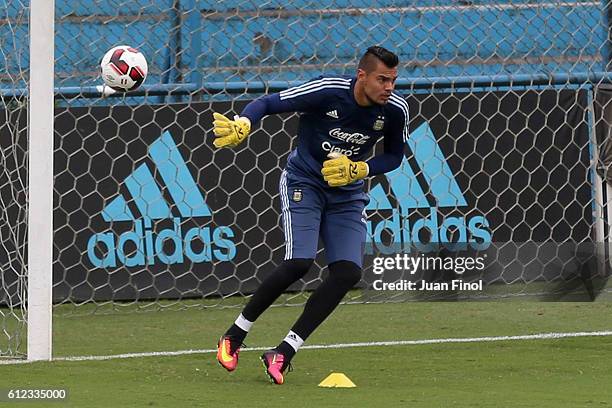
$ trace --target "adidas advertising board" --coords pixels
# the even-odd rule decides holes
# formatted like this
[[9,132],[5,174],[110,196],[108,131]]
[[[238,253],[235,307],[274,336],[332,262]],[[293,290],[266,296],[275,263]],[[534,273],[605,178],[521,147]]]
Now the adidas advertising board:
[[[463,210],[468,204],[443,153],[438,145],[428,122],[424,122],[411,132],[407,144],[409,150],[420,170],[414,172],[408,160],[404,158],[399,168],[385,175],[398,207],[393,207],[380,183],[374,183],[370,191],[371,200],[365,211],[390,211],[392,215],[376,224],[372,221],[367,221],[368,235],[366,254],[376,252],[385,254],[410,252],[415,248],[421,252],[437,251],[441,246],[451,250],[464,250],[470,248],[476,250],[486,250],[491,243],[493,227],[484,215],[465,216],[469,212],[463,212],[454,217],[438,211],[447,208]],[[429,213],[424,218],[410,219],[415,209],[428,209]],[[385,231],[392,237],[389,243],[384,243],[382,238]],[[431,205],[424,191],[432,195],[434,199]],[[426,189],[421,188],[419,184],[420,178],[426,182]]]
[[[363,282],[371,299],[394,298],[400,293],[407,298],[438,299],[456,299],[475,298],[519,290],[532,283],[542,293],[567,293],[560,280],[561,275],[577,285],[593,273],[594,248],[570,243],[589,241],[593,225],[589,138],[586,116],[587,92],[552,91],[504,93],[417,95],[407,98],[411,111],[410,135],[401,168],[370,181],[370,202],[367,209],[368,241],[365,248],[369,267],[364,270]],[[585,292],[579,296],[592,296]]]
[[[279,217],[278,182],[298,125],[295,115],[274,115],[266,118],[249,139],[249,149],[214,152],[210,135],[212,111],[241,111],[244,101],[125,107],[57,108],[55,147],[55,232],[54,301],[97,299],[153,299],[252,292],[263,278],[284,257],[283,232]],[[368,184],[371,200],[366,211],[370,253],[407,253],[410,247],[424,253],[437,243],[449,251],[492,249],[496,242],[584,240],[590,234],[590,215],[568,220],[563,211],[574,206],[589,208],[591,189],[585,178],[589,167],[588,136],[583,118],[582,92],[525,92],[508,95],[491,93],[410,95],[407,99],[411,110],[410,137],[401,167],[387,175],[374,177]],[[486,267],[497,277],[508,262],[500,255]],[[316,261],[321,268],[326,264],[322,251]],[[371,268],[372,254],[365,258],[365,269]],[[516,262],[522,268],[536,263]]]
[[[108,203],[102,211],[103,219],[108,222],[129,222],[134,224],[134,230],[121,233],[118,237],[112,231],[93,234],[88,242],[87,252],[90,261],[94,267],[115,267],[119,264],[130,266],[154,265],[157,261],[166,264],[184,263],[186,257],[194,263],[232,260],[236,252],[233,230],[229,226],[209,227],[194,227],[183,231],[180,217],[174,217],[147,164],[143,162],[126,178],[124,182],[141,216],[138,220],[133,214],[124,197],[121,194]],[[211,212],[181,155],[170,133],[166,131],[150,146],[149,154],[179,211],[182,218],[211,217]],[[155,221],[172,219],[172,227],[154,233],[152,226]],[[127,255],[125,248],[129,242],[134,248],[132,255]],[[198,240],[203,248],[194,251],[193,240]],[[102,246],[103,256],[97,255],[96,246]],[[172,242],[170,254],[165,248],[168,241]]]

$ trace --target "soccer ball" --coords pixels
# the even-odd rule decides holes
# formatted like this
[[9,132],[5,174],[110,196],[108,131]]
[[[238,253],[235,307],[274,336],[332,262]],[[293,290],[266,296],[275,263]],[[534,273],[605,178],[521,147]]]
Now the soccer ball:
[[123,92],[132,91],[138,88],[144,81],[147,75],[148,69],[147,62],[143,54],[136,49],[125,45],[122,45],[111,48],[103,57],[100,64],[102,78],[107,86],[117,91]]

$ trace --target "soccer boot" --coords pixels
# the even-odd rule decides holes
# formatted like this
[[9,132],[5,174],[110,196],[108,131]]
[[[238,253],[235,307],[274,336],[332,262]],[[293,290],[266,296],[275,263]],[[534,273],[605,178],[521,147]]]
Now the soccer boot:
[[288,367],[288,371],[292,371],[290,363],[286,360],[284,355],[272,349],[267,351],[262,354],[261,359],[263,363],[266,373],[269,377],[272,382],[279,385],[283,384],[284,380],[284,372]]
[[222,335],[220,339],[217,346],[217,359],[220,365],[230,372],[235,370],[237,366],[240,348],[242,344],[232,347],[231,337],[226,335]]

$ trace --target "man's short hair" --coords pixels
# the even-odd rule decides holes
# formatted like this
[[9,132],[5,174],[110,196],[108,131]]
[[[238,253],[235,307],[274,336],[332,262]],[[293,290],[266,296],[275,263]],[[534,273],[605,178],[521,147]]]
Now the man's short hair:
[[370,46],[366,51],[359,61],[358,68],[363,70],[368,73],[374,70],[376,66],[376,61],[380,61],[388,68],[393,68],[399,65],[399,59],[397,55],[381,46]]

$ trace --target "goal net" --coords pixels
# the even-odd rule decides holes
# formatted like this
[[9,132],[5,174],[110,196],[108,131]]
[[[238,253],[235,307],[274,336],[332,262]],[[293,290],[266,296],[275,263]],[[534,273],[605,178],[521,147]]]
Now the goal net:
[[[608,4],[599,2],[376,1],[349,0],[276,2],[184,0],[178,1],[55,0],[54,122],[53,173],[53,297],[56,313],[72,314],[240,305],[286,255],[280,213],[279,178],[296,136],[298,113],[267,117],[242,147],[217,152],[212,145],[212,111],[233,115],[258,96],[302,83],[320,75],[354,75],[358,59],[368,46],[378,44],[396,52],[401,59],[396,90],[410,106],[410,136],[400,168],[366,183],[371,199],[366,209],[368,234],[363,279],[345,301],[368,302],[444,299],[497,299],[511,296],[552,300],[590,300],[608,292],[607,211],[609,96],[599,86],[608,82],[609,38]],[[28,145],[27,111],[29,74],[29,0],[3,2],[0,29],[2,120],[0,127],[0,217],[2,281],[0,292],[0,356],[22,356],[25,352],[27,249],[36,236],[27,237]],[[148,59],[149,75],[142,87],[129,94],[113,93],[101,86],[99,60],[109,48],[127,44],[140,50]],[[322,248],[310,273],[291,287],[277,304],[301,304],[326,273],[325,255]]]
[[26,335],[26,295],[27,219],[27,91],[28,70],[29,10],[28,5],[18,2],[3,2],[0,23],[1,36],[0,45],[0,81],[1,85],[0,104],[0,284],[0,356],[8,356],[23,355]]

